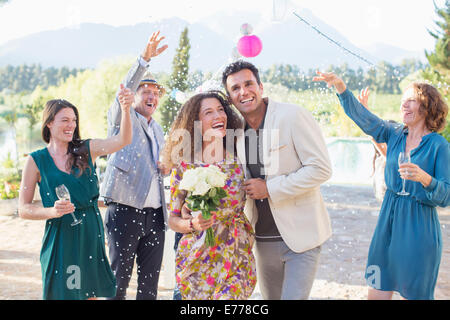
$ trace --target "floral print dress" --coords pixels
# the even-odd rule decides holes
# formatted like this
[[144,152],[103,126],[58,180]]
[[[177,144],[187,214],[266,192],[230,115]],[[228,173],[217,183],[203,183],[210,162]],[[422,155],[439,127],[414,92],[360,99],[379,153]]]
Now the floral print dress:
[[[244,180],[243,167],[235,161],[223,161],[215,164],[228,176],[224,188],[229,196],[220,200],[221,204],[216,212],[215,221],[212,227],[215,235],[215,247],[209,247],[205,245],[203,236],[206,231],[184,234],[179,243],[176,255],[176,280],[183,299],[190,300],[228,300],[247,299],[251,296],[256,284],[256,265],[252,249],[254,241],[254,233],[253,228],[244,214],[245,194],[241,186]],[[201,166],[208,166],[208,164],[190,164],[182,162],[177,168],[173,169],[171,174],[170,207],[170,212],[176,215],[181,215],[181,209],[188,193],[184,190],[179,189],[179,185],[186,170]]]

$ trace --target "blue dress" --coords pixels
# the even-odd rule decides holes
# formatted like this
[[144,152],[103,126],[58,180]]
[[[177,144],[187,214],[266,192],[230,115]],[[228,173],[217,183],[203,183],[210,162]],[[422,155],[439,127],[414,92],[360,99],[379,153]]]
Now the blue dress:
[[434,299],[434,291],[438,275],[442,252],[441,231],[436,206],[447,207],[450,202],[450,158],[449,143],[441,136],[434,132],[423,136],[419,146],[410,152],[412,162],[433,177],[431,184],[425,188],[418,182],[407,180],[405,190],[411,194],[407,196],[396,195],[402,188],[402,180],[399,173],[398,156],[400,152],[405,150],[406,139],[408,134],[407,128],[402,124],[390,123],[379,118],[363,107],[350,91],[346,90],[338,97],[346,113],[366,134],[371,135],[378,143],[387,143],[387,155],[385,171],[385,177],[387,189],[369,250],[365,276],[368,285],[376,289],[384,291],[398,291],[402,297],[409,299]]

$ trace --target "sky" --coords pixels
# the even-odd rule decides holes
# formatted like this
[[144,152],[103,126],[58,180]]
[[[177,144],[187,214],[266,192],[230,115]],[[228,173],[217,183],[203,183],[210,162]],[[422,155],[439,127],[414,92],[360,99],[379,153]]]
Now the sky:
[[[411,51],[433,50],[435,41],[426,30],[435,28],[436,17],[433,0],[229,0],[225,1],[209,0],[129,0],[125,1],[111,0],[12,0],[0,7],[0,45],[5,44],[7,41],[40,31],[57,29],[65,27],[73,27],[86,22],[107,24],[116,26],[127,25],[158,20],[164,18],[176,16],[193,23],[205,19],[211,14],[225,10],[257,11],[261,13],[269,23],[273,22],[274,7],[276,12],[285,12],[278,17],[284,19],[295,10],[300,14],[306,8],[319,18],[335,28],[355,45],[361,47],[381,43],[389,44]],[[442,7],[446,0],[435,0],[436,4]]]

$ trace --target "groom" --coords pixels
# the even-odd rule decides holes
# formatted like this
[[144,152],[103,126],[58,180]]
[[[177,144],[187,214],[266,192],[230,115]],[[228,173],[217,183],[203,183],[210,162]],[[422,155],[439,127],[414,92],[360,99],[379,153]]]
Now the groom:
[[256,253],[258,280],[263,298],[273,300],[285,299],[289,300],[308,299],[313,283],[318,264],[321,246],[331,235],[330,220],[320,192],[320,185],[331,177],[331,166],[326,145],[318,124],[307,109],[291,104],[280,103],[268,98],[263,98],[263,88],[257,68],[251,63],[243,61],[236,61],[227,66],[223,72],[222,83],[231,101],[245,119],[245,134],[237,137],[237,155],[242,164],[246,164],[244,188],[248,198],[245,211],[255,229],[256,237]]

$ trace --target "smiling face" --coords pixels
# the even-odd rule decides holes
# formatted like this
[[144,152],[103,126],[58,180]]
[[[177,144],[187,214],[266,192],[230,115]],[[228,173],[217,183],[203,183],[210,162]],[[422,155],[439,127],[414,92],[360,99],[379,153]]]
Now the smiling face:
[[202,123],[202,135],[205,136],[205,132],[209,136],[211,136],[223,138],[226,134],[227,120],[227,116],[224,108],[218,99],[214,98],[206,98],[202,100],[201,105],[199,112],[199,119]]
[[409,127],[417,126],[425,122],[425,116],[420,110],[420,104],[417,99],[415,91],[413,87],[409,87],[404,93],[402,97],[401,104],[402,122]]
[[50,131],[50,135],[51,139],[55,139],[60,140],[64,142],[71,142],[73,139],[75,131],[77,127],[77,118],[75,113],[72,108],[66,107],[57,112],[54,118],[51,122],[46,125]]
[[250,69],[243,69],[235,73],[228,75],[226,82],[226,88],[232,103],[241,113],[245,117],[257,114],[264,105],[262,97],[263,93],[263,87],[262,83],[259,83]]
[[135,97],[135,102],[133,105],[136,111],[142,115],[149,120],[156,109],[159,103],[160,93],[159,89],[156,85],[152,84],[145,84],[138,88]]

